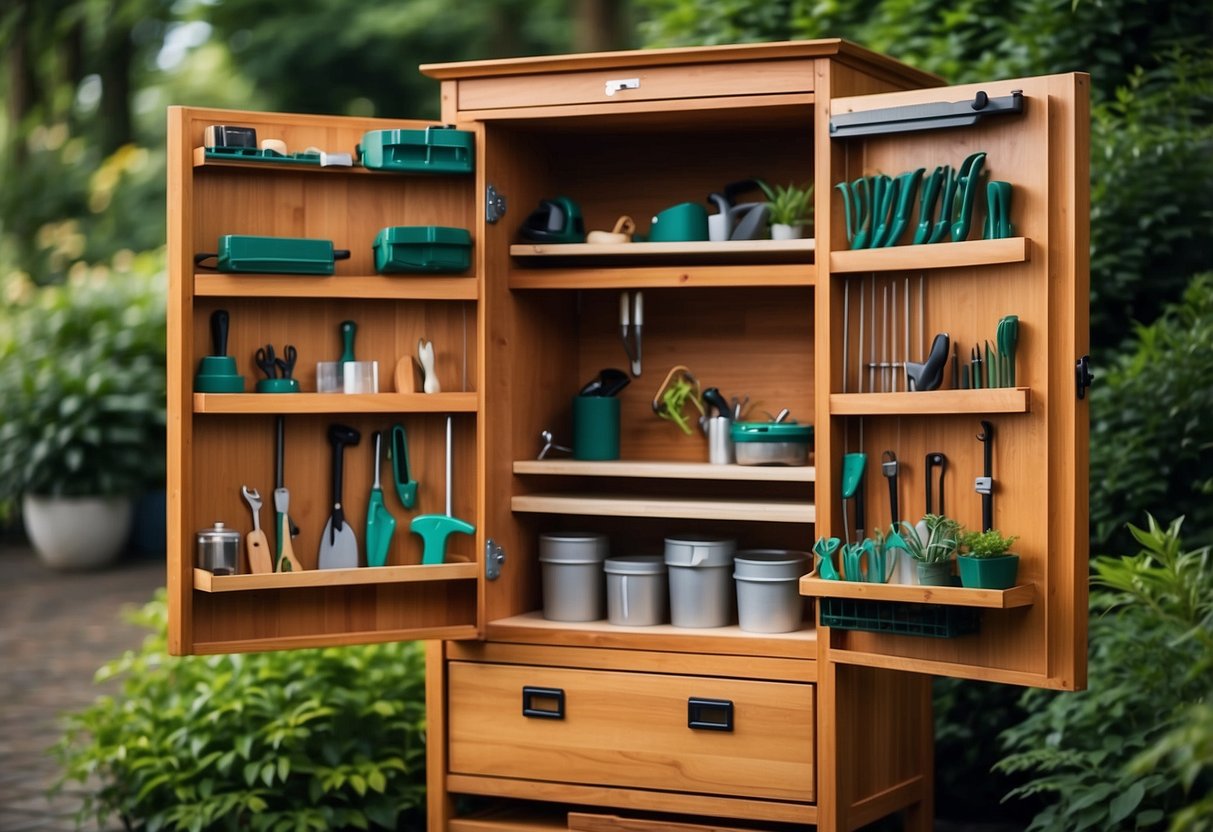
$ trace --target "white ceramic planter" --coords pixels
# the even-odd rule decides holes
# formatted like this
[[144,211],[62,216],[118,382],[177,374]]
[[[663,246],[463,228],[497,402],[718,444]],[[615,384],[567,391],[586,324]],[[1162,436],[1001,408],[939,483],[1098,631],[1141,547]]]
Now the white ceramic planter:
[[771,224],[771,238],[774,240],[780,240],[799,239],[804,237],[805,226],[801,225]]
[[69,570],[98,568],[113,561],[127,542],[130,533],[133,511],[133,499],[127,496],[111,497],[55,497],[25,495],[23,499],[23,520],[30,540],[43,562],[55,569]]

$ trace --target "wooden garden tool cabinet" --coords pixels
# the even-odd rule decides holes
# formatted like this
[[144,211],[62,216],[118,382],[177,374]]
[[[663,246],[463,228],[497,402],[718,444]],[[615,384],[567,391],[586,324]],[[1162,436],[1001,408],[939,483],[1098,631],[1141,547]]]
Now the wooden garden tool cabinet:
[[[943,88],[939,79],[843,41],[826,40],[431,65],[421,70],[441,81],[442,121],[475,134],[474,173],[423,175],[209,159],[201,148],[206,124],[246,125],[289,146],[350,152],[369,129],[428,126],[423,122],[173,108],[169,114],[169,588],[172,652],[199,655],[427,638],[429,828],[462,832],[853,828],[902,810],[911,829],[931,829],[933,756],[929,680],[933,674],[1071,690],[1085,686],[1087,571],[1087,406],[1076,364],[1087,350],[1088,78],[1075,74]],[[1004,591],[801,580],[806,623],[792,634],[545,621],[542,612],[538,535],[584,528],[609,534],[613,553],[659,552],[663,536],[690,530],[734,536],[744,548],[809,549],[818,536],[843,536],[840,483],[843,454],[865,451],[868,529],[890,524],[881,452],[896,451],[902,516],[922,516],[926,454],[947,454],[946,512],[973,529],[982,523],[974,479],[982,474],[981,421],[994,426],[994,527],[1019,536],[1020,585]],[[626,213],[645,231],[654,213],[749,177],[816,185],[813,237],[791,241],[542,246],[520,239],[518,227],[542,199],[567,194],[583,207],[586,229],[609,229]],[[983,198],[966,241],[850,250],[836,183],[959,162],[984,150],[990,177],[1013,183],[1012,238],[982,239]],[[454,419],[453,514],[475,524],[475,535],[452,535],[443,565],[422,565],[420,542],[386,480],[387,505],[399,522],[385,567],[318,571],[316,549],[330,507],[328,424],[342,421],[363,433],[345,455],[344,513],[362,541],[373,463],[372,431],[405,424],[420,513],[443,513],[446,417]],[[857,376],[861,302],[923,285],[925,338],[947,331],[964,349],[990,339],[1002,314],[1021,321],[1015,388],[872,392]],[[795,468],[708,465],[705,442],[652,415],[651,397],[669,368],[679,363],[715,386],[815,425],[815,465]],[[536,459],[542,429],[568,440],[572,395],[602,367],[627,367],[618,328],[621,292],[644,292],[643,371],[622,394],[621,460]],[[220,520],[244,533],[252,527],[240,486],[259,487],[272,541],[276,421],[285,415],[285,473],[303,572],[221,576],[194,569],[194,534]],[[213,273],[193,264],[224,233],[323,238],[353,252],[330,277]],[[211,348],[208,318],[219,308],[231,313],[230,349],[252,389],[257,347],[296,345],[302,393],[195,393],[192,376]],[[370,245],[379,229],[403,224],[466,227],[473,239],[471,269],[458,275],[376,275]],[[980,620],[979,631],[946,639],[827,626],[821,615],[841,599],[876,609],[964,611]],[[898,133],[831,130],[859,112],[882,124],[913,106],[1002,99],[1021,92],[1023,113]],[[337,359],[339,322],[358,322],[358,359],[380,362],[380,394],[316,394],[314,362]],[[435,343],[441,393],[392,392],[391,368],[423,338]],[[688,726],[689,701],[718,706],[706,730]],[[523,708],[556,711],[559,718],[525,717]]]

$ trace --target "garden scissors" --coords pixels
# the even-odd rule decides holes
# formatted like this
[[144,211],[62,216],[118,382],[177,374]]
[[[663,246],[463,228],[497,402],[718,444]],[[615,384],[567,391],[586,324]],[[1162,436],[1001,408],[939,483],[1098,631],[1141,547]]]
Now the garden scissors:
[[823,580],[838,581],[840,577],[833,563],[833,557],[842,542],[836,537],[829,538],[819,538],[812,549],[819,559],[818,570]]

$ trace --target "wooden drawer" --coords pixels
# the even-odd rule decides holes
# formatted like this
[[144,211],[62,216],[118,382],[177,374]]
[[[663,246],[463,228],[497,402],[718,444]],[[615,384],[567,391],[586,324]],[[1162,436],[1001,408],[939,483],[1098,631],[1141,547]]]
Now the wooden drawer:
[[[736,64],[713,63],[527,75],[518,75],[465,79],[458,82],[458,110],[469,111],[595,103],[626,102],[781,93],[813,92],[813,60],[764,60],[740,71]],[[607,95],[607,83],[617,81],[638,81],[637,88],[621,89],[612,95]]]
[[[453,662],[449,663],[449,766],[452,773],[547,781],[802,801],[814,800],[814,686],[802,684],[672,675]],[[689,727],[693,717],[700,726]]]

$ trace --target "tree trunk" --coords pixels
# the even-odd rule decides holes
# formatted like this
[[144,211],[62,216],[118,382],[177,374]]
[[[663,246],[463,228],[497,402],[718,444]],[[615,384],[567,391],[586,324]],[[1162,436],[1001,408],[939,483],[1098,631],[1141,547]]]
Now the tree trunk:
[[29,2],[22,2],[14,12],[15,22],[10,42],[6,51],[6,68],[8,79],[6,107],[8,119],[8,129],[6,154],[14,167],[22,162],[26,156],[24,122],[37,103],[38,87],[30,52],[30,34],[32,13]]
[[579,52],[594,52],[618,50],[628,47],[624,24],[628,3],[611,0],[577,0],[574,10],[573,27],[573,41],[574,49]]
[[133,52],[129,28],[121,27],[107,31],[100,54],[100,75],[102,83],[102,98],[100,107],[102,152],[108,155],[133,139],[131,108],[131,76]]

